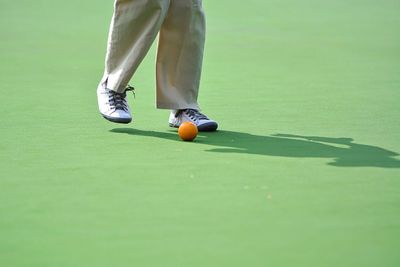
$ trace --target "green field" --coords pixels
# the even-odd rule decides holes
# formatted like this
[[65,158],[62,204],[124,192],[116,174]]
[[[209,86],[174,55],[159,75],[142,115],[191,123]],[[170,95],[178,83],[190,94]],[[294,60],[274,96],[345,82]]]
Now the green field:
[[193,143],[180,141],[176,130],[168,127],[168,111],[155,109],[154,46],[131,82],[136,89],[136,98],[129,96],[135,122],[128,125],[113,124],[101,118],[97,110],[96,87],[102,75],[108,28],[113,6],[112,1],[101,0],[2,1],[0,5],[0,78],[1,84],[0,113],[0,267],[7,267],[178,267],[263,267],[267,266],[326,267],[400,267],[400,0],[305,0],[249,0],[245,1],[205,0],[203,4],[207,15],[207,39],[200,100],[204,112],[220,123],[220,132],[201,134]]

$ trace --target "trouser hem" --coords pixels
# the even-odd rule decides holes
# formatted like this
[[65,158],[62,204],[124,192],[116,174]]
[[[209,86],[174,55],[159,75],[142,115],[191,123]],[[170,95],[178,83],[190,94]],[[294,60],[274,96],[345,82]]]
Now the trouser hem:
[[164,103],[157,103],[156,106],[157,109],[167,109],[171,110],[188,109],[193,109],[200,110],[200,108],[198,104],[186,104],[182,105],[178,104]]

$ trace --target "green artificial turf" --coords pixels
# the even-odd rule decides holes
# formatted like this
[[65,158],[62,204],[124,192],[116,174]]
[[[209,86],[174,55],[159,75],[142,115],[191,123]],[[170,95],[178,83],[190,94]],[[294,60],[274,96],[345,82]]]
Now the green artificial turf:
[[154,46],[131,82],[136,88],[136,100],[129,96],[135,119],[134,124],[120,125],[107,122],[98,114],[95,89],[102,74],[108,27],[112,12],[112,1],[101,0],[71,1],[2,1],[0,11],[0,267],[106,267],[113,266],[168,267],[305,266],[394,267],[400,265],[400,6],[399,0],[342,0],[338,1],[252,0],[242,1],[204,0],[208,31],[200,100],[204,112],[220,123],[220,132],[202,134],[192,143],[179,141],[176,130],[167,127],[168,111],[154,109]]

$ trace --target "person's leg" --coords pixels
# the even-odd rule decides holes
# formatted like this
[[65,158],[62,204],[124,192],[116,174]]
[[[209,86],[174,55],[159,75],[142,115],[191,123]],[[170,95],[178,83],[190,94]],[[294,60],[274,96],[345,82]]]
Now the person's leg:
[[114,13],[110,28],[107,50],[104,75],[98,87],[97,92],[99,110],[103,117],[111,121],[119,123],[131,123],[132,117],[129,106],[126,99],[126,92],[128,83],[149,49],[159,31],[168,9],[169,4],[169,0],[115,0]]
[[163,23],[160,31],[157,55],[156,71],[157,89],[157,108],[166,109],[185,109],[190,108],[195,109],[199,109],[197,100],[201,73],[205,36],[205,19],[201,0],[170,0],[170,4],[168,13]]
[[214,131],[218,128],[218,124],[203,114],[199,112],[198,95],[202,65],[205,37],[205,18],[202,6],[202,0],[170,0],[170,4],[168,13],[162,26],[160,32],[156,68],[157,74],[156,78],[157,82],[157,108],[166,109],[172,109],[169,119],[169,125],[172,127],[178,127],[184,122],[191,122],[195,124],[199,131]]
[[102,80],[102,84],[106,84],[106,88],[121,93],[124,91],[129,81],[147,53],[159,31],[168,10],[170,0],[116,0],[114,6],[114,13],[110,27],[106,57],[105,72]]

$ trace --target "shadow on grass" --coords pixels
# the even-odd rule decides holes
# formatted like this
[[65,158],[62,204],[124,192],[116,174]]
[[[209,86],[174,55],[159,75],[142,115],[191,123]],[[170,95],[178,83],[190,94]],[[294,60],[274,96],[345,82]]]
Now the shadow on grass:
[[[353,139],[341,137],[337,138],[313,136],[306,136],[287,134],[277,134],[265,136],[231,131],[221,131],[214,132],[201,132],[194,143],[200,144],[204,144],[215,147],[206,151],[218,153],[236,153],[297,158],[326,158],[334,160],[327,165],[342,167],[370,167],[393,168],[400,168],[400,161],[394,157],[400,155],[395,152],[375,146],[355,143]],[[110,131],[114,133],[122,133],[140,136],[147,136],[161,138],[175,141],[179,141],[176,131],[168,132],[145,131],[131,128],[115,128]]]

